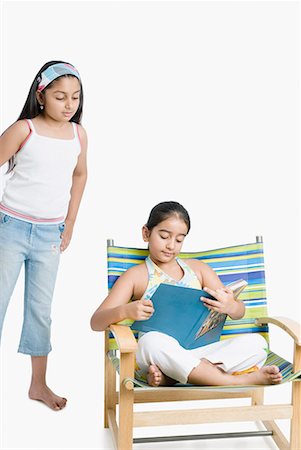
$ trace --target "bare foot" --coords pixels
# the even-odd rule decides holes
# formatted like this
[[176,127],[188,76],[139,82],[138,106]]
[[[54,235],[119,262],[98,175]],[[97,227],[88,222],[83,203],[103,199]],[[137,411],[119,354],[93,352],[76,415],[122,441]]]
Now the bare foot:
[[30,399],[40,401],[44,403],[50,408],[54,410],[60,410],[64,408],[66,406],[67,400],[66,398],[58,396],[51,391],[48,387],[47,385],[40,385],[38,386],[31,386],[28,394]]
[[258,371],[254,372],[250,375],[249,373],[250,381],[254,382],[254,384],[279,384],[282,380],[282,376],[278,367],[274,365],[270,365],[272,366],[264,366]]
[[153,364],[149,366],[147,377],[147,381],[150,386],[154,386],[155,387],[161,385],[163,374],[159,368],[154,364]]
[[167,385],[172,385],[176,383],[176,381],[166,376],[155,364],[150,364],[147,376],[147,381],[150,386],[156,387],[162,385],[169,386]]

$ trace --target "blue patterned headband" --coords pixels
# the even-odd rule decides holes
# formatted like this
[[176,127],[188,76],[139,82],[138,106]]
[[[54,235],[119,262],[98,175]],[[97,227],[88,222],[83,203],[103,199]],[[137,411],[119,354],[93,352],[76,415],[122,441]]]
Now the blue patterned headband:
[[39,83],[38,88],[37,90],[40,92],[44,90],[49,84],[57,78],[62,76],[65,75],[72,75],[79,79],[80,81],[80,76],[78,72],[72,65],[65,63],[58,63],[48,67],[45,71],[42,72],[40,77],[38,79]]

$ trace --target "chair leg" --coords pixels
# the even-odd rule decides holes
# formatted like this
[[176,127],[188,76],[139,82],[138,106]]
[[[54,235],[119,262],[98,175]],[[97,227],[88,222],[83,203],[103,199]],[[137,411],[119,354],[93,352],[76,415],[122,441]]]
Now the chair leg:
[[104,342],[105,349],[104,362],[105,374],[104,381],[105,379],[104,386],[104,427],[109,429],[109,410],[112,410],[114,415],[116,416],[116,402],[117,398],[116,387],[116,371],[111,362],[107,354],[109,350],[109,333],[106,329],[105,334],[105,344]]
[[116,373],[115,369],[112,364],[107,355],[105,355],[105,388],[104,397],[105,395],[104,402],[104,427],[109,429],[109,419],[108,414],[109,410],[112,410],[116,416],[116,395],[117,397],[116,388]]
[[134,372],[134,353],[121,353],[120,368],[120,375],[119,398],[119,415],[118,438],[118,450],[132,450],[133,442],[133,413],[134,393],[133,389],[129,390],[123,383],[124,378],[129,376],[133,376]]
[[[292,395],[293,415],[291,421],[290,444],[290,450],[301,450],[301,381],[297,381],[292,383]],[[301,346],[295,344],[294,361],[294,372],[301,370]]]
[[[262,421],[262,423],[266,429],[266,430],[274,432],[273,433],[272,438],[280,450],[289,450],[289,444],[286,438],[283,434],[279,427],[277,425],[274,420],[271,420],[267,421]],[[263,405],[264,403],[264,388],[260,388],[255,390],[252,395],[252,405]]]
[[252,405],[263,405],[264,401],[264,388],[258,388],[253,391],[251,399],[252,399]]

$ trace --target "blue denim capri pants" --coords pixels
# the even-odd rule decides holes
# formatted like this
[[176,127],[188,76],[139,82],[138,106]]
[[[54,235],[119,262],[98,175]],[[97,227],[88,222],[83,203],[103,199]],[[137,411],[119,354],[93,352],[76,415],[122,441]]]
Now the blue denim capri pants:
[[34,356],[46,356],[51,350],[50,336],[51,320],[51,306],[60,256],[61,234],[64,228],[64,224],[36,224],[20,220],[0,212],[0,339],[7,308],[23,264],[25,269],[24,311],[23,326],[18,351],[22,353]]

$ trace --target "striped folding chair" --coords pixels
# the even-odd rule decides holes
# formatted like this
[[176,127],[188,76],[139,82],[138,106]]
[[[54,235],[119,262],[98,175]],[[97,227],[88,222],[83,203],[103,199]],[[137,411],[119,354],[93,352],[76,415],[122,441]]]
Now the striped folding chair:
[[[300,326],[294,321],[280,317],[274,318],[267,316],[263,245],[261,236],[253,243],[194,253],[183,253],[179,255],[182,259],[194,258],[202,260],[212,267],[225,285],[242,278],[248,282],[246,289],[240,294],[240,298],[246,304],[246,313],[243,319],[234,321],[229,318],[225,322],[221,339],[226,339],[242,333],[261,333],[269,343],[269,323],[277,325],[289,334],[294,342],[294,360],[292,364],[270,350],[268,355],[267,364],[275,364],[280,367],[283,378],[282,383],[292,382],[292,403],[284,404],[264,405],[264,388],[277,389],[279,385],[269,386],[205,386],[177,385],[168,387],[151,387],[135,377],[135,369],[136,333],[129,328],[132,322],[127,321],[111,326],[105,333],[105,426],[111,429],[115,447],[119,450],[131,450],[133,443],[203,439],[226,437],[271,436],[280,449],[301,450],[301,432],[300,428],[301,408],[301,337]],[[229,433],[217,433],[210,435],[168,436],[141,438],[133,438],[133,427],[180,425],[219,422],[235,422],[237,421],[262,421],[264,431]],[[140,403],[218,399],[251,398],[250,406],[152,411],[134,411],[134,403]],[[121,274],[134,265],[143,263],[148,254],[146,249],[127,248],[114,246],[113,241],[109,240],[107,249],[108,265],[108,288],[110,289]],[[275,422],[276,419],[291,419],[290,443]],[[118,376],[118,389],[116,389],[116,372]],[[117,418],[117,406],[119,404],[119,413]]]

